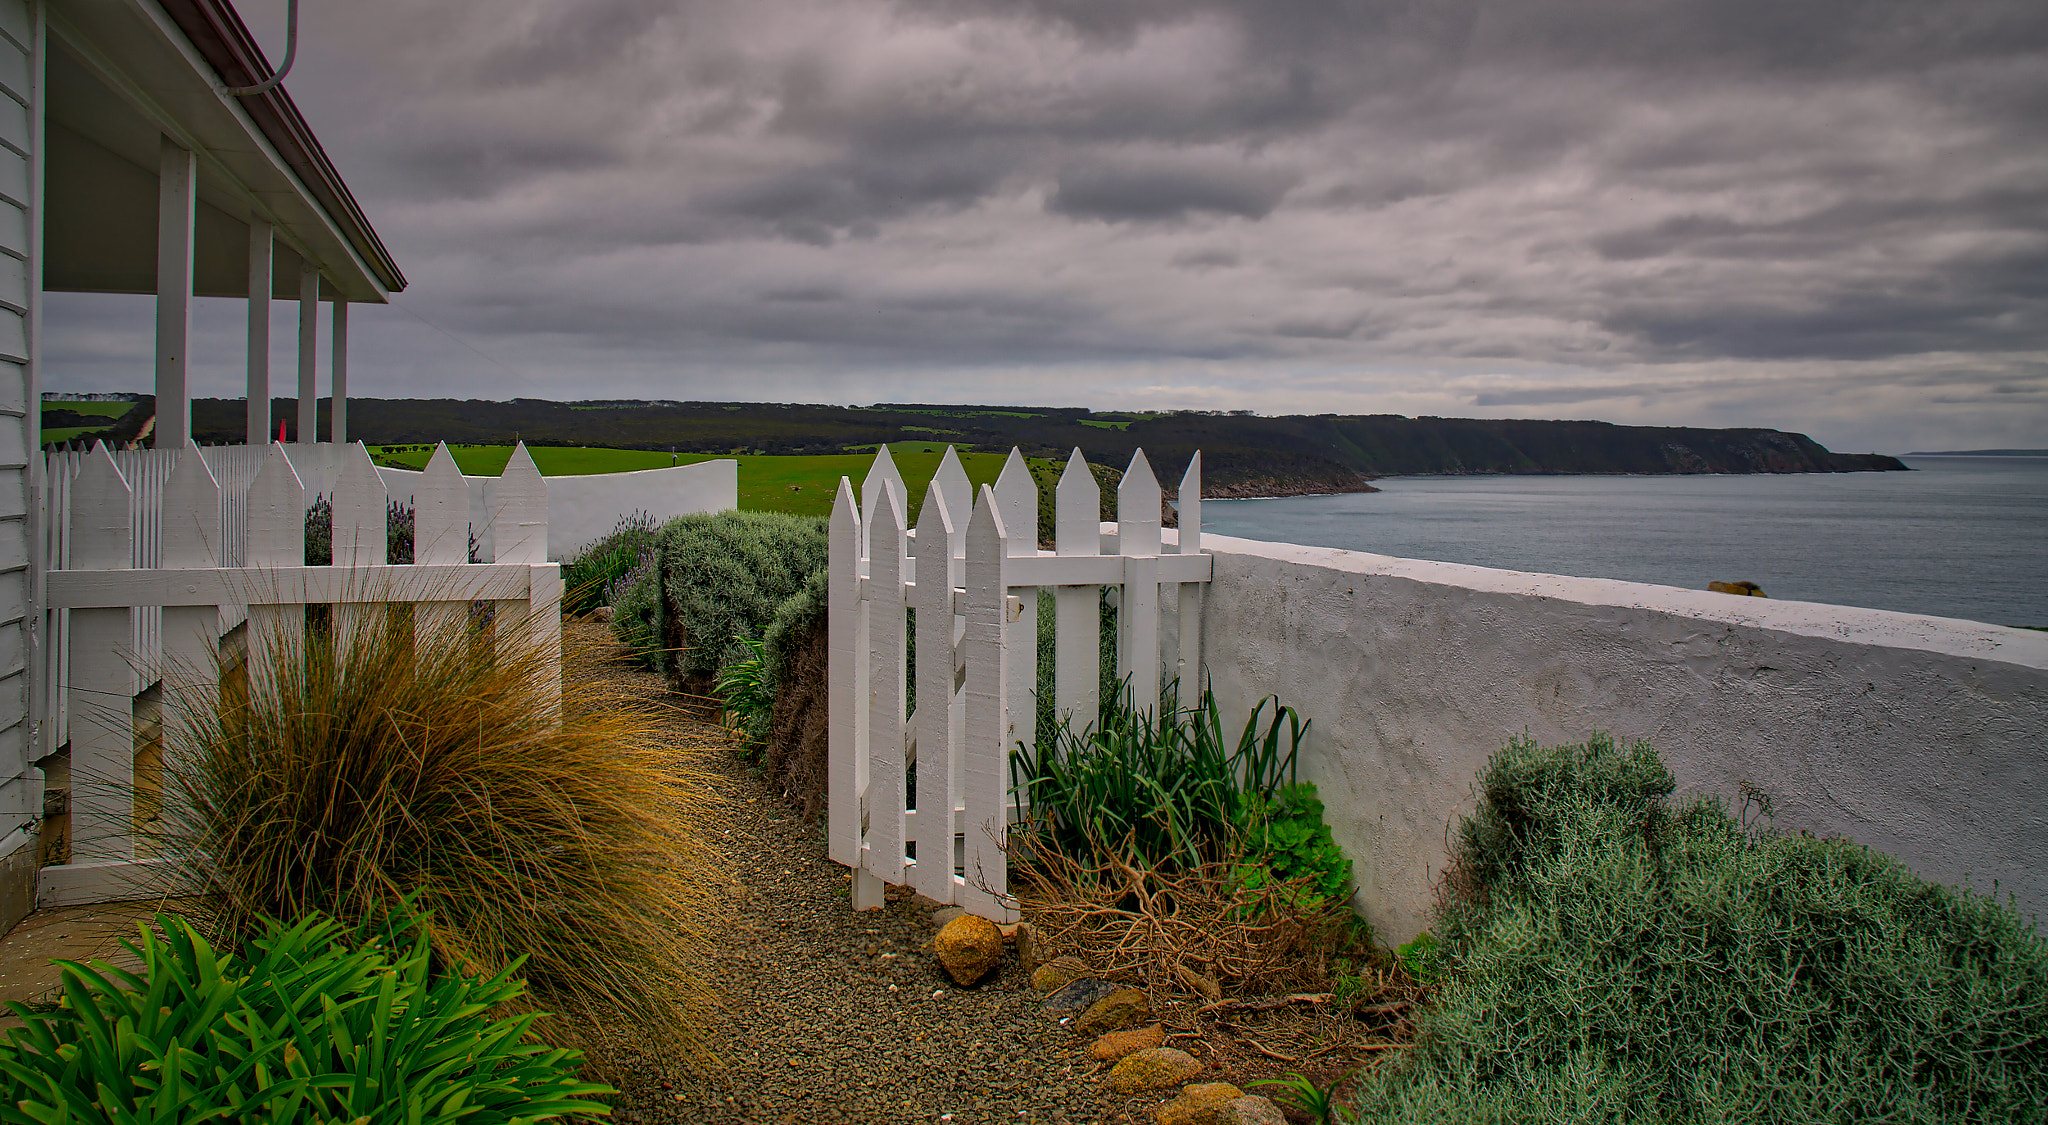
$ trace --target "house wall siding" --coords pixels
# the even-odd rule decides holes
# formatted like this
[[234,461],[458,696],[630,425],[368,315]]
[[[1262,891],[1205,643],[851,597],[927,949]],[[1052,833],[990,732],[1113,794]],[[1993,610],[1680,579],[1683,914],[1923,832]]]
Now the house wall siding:
[[0,0],[0,931],[10,927],[32,904],[37,862],[34,829],[41,812],[42,780],[34,765],[28,683],[32,637],[29,626],[33,587],[28,546],[31,540],[32,455],[40,438],[34,365],[39,245],[36,217],[40,193],[39,163],[42,18],[35,4],[19,0]]

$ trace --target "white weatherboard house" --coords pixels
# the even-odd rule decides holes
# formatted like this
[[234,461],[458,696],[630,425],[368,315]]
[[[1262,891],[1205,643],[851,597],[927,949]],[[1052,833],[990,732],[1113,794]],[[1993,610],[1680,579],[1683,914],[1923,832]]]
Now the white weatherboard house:
[[57,751],[38,654],[47,576],[41,557],[39,384],[40,296],[47,291],[157,294],[155,356],[156,446],[180,450],[191,434],[186,358],[194,294],[249,300],[248,436],[252,446],[274,435],[267,364],[270,300],[300,301],[297,435],[315,441],[315,340],[320,301],[332,308],[332,441],[345,441],[347,308],[350,302],[382,302],[406,283],[283,88],[260,89],[273,71],[226,0],[0,0],[0,577],[0,932],[26,913],[35,902],[46,760]]

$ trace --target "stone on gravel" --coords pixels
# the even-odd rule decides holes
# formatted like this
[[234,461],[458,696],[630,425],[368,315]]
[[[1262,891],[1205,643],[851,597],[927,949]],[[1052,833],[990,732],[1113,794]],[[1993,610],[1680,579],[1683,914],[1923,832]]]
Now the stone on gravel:
[[1148,1019],[1152,1014],[1148,999],[1144,993],[1134,988],[1122,988],[1096,1001],[1075,1021],[1074,1030],[1084,1037],[1121,1029]]
[[1004,949],[1002,937],[994,923],[984,918],[964,914],[947,923],[934,938],[934,948],[942,965],[955,982],[963,986],[970,986],[982,980],[1001,960]]
[[1220,1125],[1223,1113],[1245,1096],[1241,1090],[1228,1083],[1217,1082],[1192,1085],[1185,1088],[1181,1096],[1160,1106],[1155,1112],[1155,1119],[1158,1125]]
[[944,906],[933,910],[931,920],[935,928],[942,929],[956,919],[963,916],[967,913],[964,908],[957,906]]
[[1122,986],[1114,982],[1084,976],[1061,987],[1043,1001],[1041,1007],[1045,1012],[1055,1015],[1084,1011],[1098,1000],[1119,990]]
[[1104,1034],[1088,1047],[1088,1053],[1090,1057],[1099,1061],[1116,1061],[1138,1051],[1160,1047],[1167,1041],[1162,1025],[1153,1024],[1149,1026]]
[[1041,992],[1054,992],[1086,976],[1088,972],[1087,964],[1075,956],[1062,956],[1034,969],[1031,979],[1032,988]]
[[1231,1101],[1216,1117],[1216,1125],[1288,1125],[1286,1116],[1273,1102],[1262,1096],[1249,1095]]
[[1200,1073],[1204,1068],[1204,1064],[1183,1050],[1162,1047],[1142,1050],[1126,1056],[1109,1073],[1106,1080],[1111,1092],[1118,1094],[1129,1094],[1147,1090],[1164,1089],[1179,1085]]
[[1028,972],[1036,969],[1038,952],[1036,941],[1035,928],[1029,923],[1020,923],[1015,926],[1011,939],[1020,965]]

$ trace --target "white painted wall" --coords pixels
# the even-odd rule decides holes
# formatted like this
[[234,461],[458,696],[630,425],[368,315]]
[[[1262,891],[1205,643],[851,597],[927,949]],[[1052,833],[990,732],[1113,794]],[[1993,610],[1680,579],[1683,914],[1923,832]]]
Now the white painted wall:
[[1229,723],[1240,724],[1251,703],[1271,692],[1313,721],[1301,768],[1319,787],[1337,839],[1354,861],[1359,908],[1387,941],[1404,942],[1426,927],[1434,890],[1478,772],[1509,737],[1525,731],[1544,745],[1581,741],[1594,729],[1650,739],[1685,793],[1716,793],[1738,807],[1744,782],[1773,797],[1778,828],[1849,837],[1899,859],[1931,880],[2014,894],[2023,915],[2048,915],[2048,634],[1958,620],[1698,592],[1663,586],[1514,572],[1204,535],[1216,565],[1202,626],[1203,656]]
[[[565,561],[586,545],[613,531],[621,519],[644,511],[660,522],[685,514],[722,511],[737,507],[737,460],[721,459],[689,465],[631,472],[548,477],[548,556],[551,561]],[[464,477],[470,486],[471,523],[476,529],[486,559],[492,557],[485,515],[495,477]],[[379,468],[393,499],[407,500],[420,473],[411,470]]]

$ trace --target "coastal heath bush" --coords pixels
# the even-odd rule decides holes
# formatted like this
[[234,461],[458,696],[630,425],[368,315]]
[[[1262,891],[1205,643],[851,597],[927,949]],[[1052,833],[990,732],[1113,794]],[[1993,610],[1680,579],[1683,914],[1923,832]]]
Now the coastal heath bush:
[[1397,1065],[1376,1070],[1358,1090],[1354,1122],[1655,1121],[1673,1123],[1852,1121],[2042,1121],[2048,1114],[2048,943],[2009,905],[1925,881],[1892,859],[1850,842],[1743,828],[1716,799],[1671,802],[1672,778],[1648,745],[1597,735],[1580,745],[1544,747],[1516,738],[1479,775],[1480,807],[1464,820],[1437,918],[1443,943],[1433,960],[1446,972],[1417,1044]]
[[615,604],[615,628],[620,638],[635,646],[651,664],[678,680],[708,682],[727,660],[736,641],[761,639],[782,603],[825,566],[828,549],[825,519],[780,513],[731,511],[680,517],[665,524],[655,536],[655,562],[646,578]]
[[174,721],[167,721],[167,854],[181,856],[210,926],[232,944],[260,930],[264,918],[296,918],[318,910],[351,925],[371,924],[409,901],[432,916],[423,929],[439,967],[490,978],[518,962],[534,1004],[565,1017],[540,1021],[541,1033],[567,1042],[578,1022],[627,1022],[653,1041],[696,1048],[709,998],[698,966],[718,897],[711,891],[717,852],[702,823],[709,796],[695,768],[665,745],[665,726],[641,706],[578,682],[583,654],[568,653],[569,683],[559,683],[547,628],[527,630],[509,615],[481,629],[464,614],[412,613],[413,607],[367,607],[333,617],[331,632],[251,623],[246,667],[224,666],[171,692]]
[[641,511],[621,518],[612,532],[581,549],[562,566],[564,612],[579,614],[587,613],[601,605],[610,605],[620,580],[651,563],[657,524],[651,514]]

